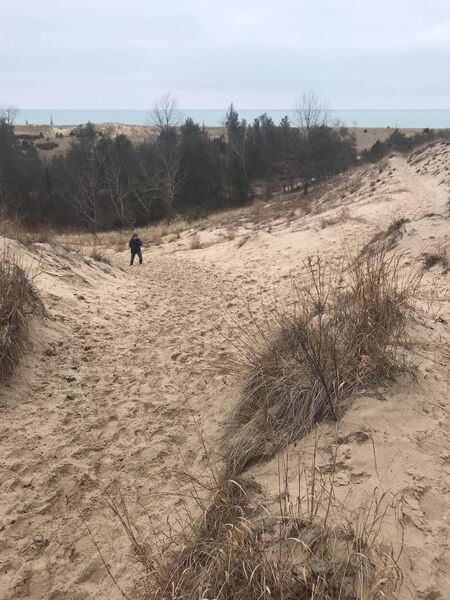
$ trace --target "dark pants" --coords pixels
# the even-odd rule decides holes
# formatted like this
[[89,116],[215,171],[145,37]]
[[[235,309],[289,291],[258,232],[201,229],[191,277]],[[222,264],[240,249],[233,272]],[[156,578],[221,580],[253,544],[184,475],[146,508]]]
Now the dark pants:
[[139,263],[142,264],[142,254],[141,250],[137,250],[139,251],[133,252],[131,253],[131,257],[130,266],[133,265],[134,259],[136,255],[139,257]]

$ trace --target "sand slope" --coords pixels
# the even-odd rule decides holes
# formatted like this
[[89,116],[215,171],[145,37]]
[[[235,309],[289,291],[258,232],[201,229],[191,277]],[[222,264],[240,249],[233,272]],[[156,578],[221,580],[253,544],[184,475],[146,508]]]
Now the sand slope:
[[[186,468],[199,475],[207,469],[207,459],[198,435],[201,428],[213,458],[216,438],[235,385],[232,359],[239,357],[234,345],[239,327],[250,327],[249,306],[256,314],[276,296],[281,303],[290,303],[290,277],[304,278],[303,258],[320,251],[331,264],[359,250],[377,231],[385,230],[394,219],[406,218],[396,242],[405,253],[404,267],[421,261],[421,251],[432,251],[450,242],[448,213],[450,146],[441,143],[418,151],[409,161],[399,156],[350,175],[306,212],[300,205],[289,216],[270,223],[237,223],[232,237],[219,225],[199,232],[202,248],[190,250],[190,231],[175,241],[144,250],[145,265],[128,268],[126,253],[115,254],[113,268],[56,246],[36,245],[29,249],[16,247],[25,264],[40,264],[36,282],[49,316],[31,327],[32,348],[9,384],[0,391],[0,484],[0,597],[43,599],[120,598],[82,522],[86,521],[121,586],[129,589],[135,570],[129,545],[104,503],[105,493],[121,491],[148,532],[162,529],[168,515],[174,523],[189,487],[176,471]],[[449,598],[450,456],[448,398],[450,345],[448,276],[438,264],[424,275],[424,288],[432,291],[441,319],[417,328],[417,382],[399,381],[392,389],[380,389],[378,397],[359,397],[339,428],[343,438],[340,479],[342,494],[356,505],[376,486],[398,492],[402,499],[399,521],[390,524],[386,533],[396,545],[401,539],[401,524],[406,534],[402,563],[405,575],[404,598]],[[275,461],[251,470],[274,499],[279,492]],[[324,456],[335,433],[331,425],[322,425]],[[312,446],[308,437],[289,451],[292,460]],[[375,441],[376,463],[372,444],[361,442],[358,431],[368,431]]]

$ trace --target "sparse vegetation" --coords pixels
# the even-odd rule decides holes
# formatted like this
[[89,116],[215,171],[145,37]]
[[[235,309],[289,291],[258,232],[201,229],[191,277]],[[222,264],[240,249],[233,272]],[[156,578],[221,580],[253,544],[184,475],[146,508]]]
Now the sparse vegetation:
[[[150,544],[130,516],[124,503],[110,498],[109,504],[131,541],[136,555],[143,568],[144,576],[139,586],[140,597],[150,600],[195,600],[202,598],[253,600],[291,599],[302,600],[371,600],[394,596],[403,581],[392,548],[383,545],[380,531],[391,501],[384,495],[374,494],[371,503],[351,513],[337,501],[334,491],[334,465],[330,464],[331,474],[317,470],[317,448],[315,448],[312,465],[299,467],[297,477],[298,489],[296,497],[291,494],[286,470],[279,473],[280,489],[280,502],[277,510],[265,505],[261,488],[251,479],[224,479],[213,472],[209,480],[192,480],[192,495],[197,505],[196,517],[189,511],[186,525],[181,533],[167,532],[156,545]],[[205,492],[211,501],[204,500]]]
[[15,239],[25,244],[42,243],[50,243],[54,240],[56,233],[50,224],[43,222],[37,225],[32,226],[28,226],[17,219],[0,219],[0,235],[10,239]]
[[201,249],[202,245],[201,239],[199,233],[196,232],[191,236],[189,246],[191,250]]
[[90,257],[94,260],[98,262],[101,262],[106,264],[111,265],[111,261],[105,253],[101,248],[95,245],[94,245],[90,253]]
[[449,269],[449,265],[448,250],[446,246],[441,246],[443,247],[438,248],[433,252],[424,252],[422,256],[424,270],[429,270],[435,266],[440,264],[445,274]]
[[333,226],[340,223],[343,223],[351,219],[349,211],[347,208],[344,208],[334,215],[335,216],[322,217],[320,221],[320,226],[322,230],[328,227]]
[[43,142],[37,142],[35,143],[35,147],[41,150],[52,150],[58,147],[59,146],[57,142],[51,141],[47,141]]
[[404,225],[410,222],[409,218],[402,217],[393,220],[391,224],[384,230],[377,232],[362,249],[359,256],[360,258],[366,256],[371,253],[375,252],[392,250],[396,247],[398,240],[402,237]]
[[392,378],[405,367],[402,349],[407,341],[407,324],[413,310],[416,289],[421,276],[417,273],[401,280],[399,273],[400,255],[388,256],[385,250],[366,254],[341,272],[327,273],[319,258],[308,262],[309,283],[306,287],[295,290],[295,306],[291,312],[278,314],[265,330],[259,327],[259,344],[252,335],[245,344],[245,356],[242,388],[234,410],[225,429],[222,442],[230,478],[240,474],[252,463],[269,458],[288,444],[306,434],[318,422],[325,419],[336,419],[348,405],[355,392],[372,387]]
[[236,236],[236,232],[234,229],[230,228],[229,227],[226,231],[226,232],[225,236],[228,241],[232,241],[234,240]]
[[0,266],[0,382],[12,373],[24,349],[30,315],[37,310],[40,304],[28,275],[18,263],[14,254],[10,250],[4,249]]
[[362,155],[364,159],[372,162],[376,162],[390,154],[393,150],[397,150],[401,152],[407,152],[418,146],[431,141],[442,135],[442,132],[436,132],[432,129],[426,128],[422,131],[409,136],[396,128],[392,132],[388,138],[384,141],[377,140],[370,149],[363,151]]

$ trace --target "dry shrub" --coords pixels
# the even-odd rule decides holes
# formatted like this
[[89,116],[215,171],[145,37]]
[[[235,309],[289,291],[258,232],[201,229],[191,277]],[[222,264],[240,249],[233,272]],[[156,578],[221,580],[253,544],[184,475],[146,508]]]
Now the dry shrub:
[[321,229],[324,229],[330,226],[333,226],[337,224],[343,223],[351,219],[351,217],[348,208],[345,208],[340,211],[336,215],[328,217],[323,217],[320,222]]
[[156,225],[149,228],[142,233],[143,239],[147,237],[152,245],[156,245],[157,246],[162,244],[164,239],[170,232],[169,226],[162,224],[160,225]]
[[320,260],[308,260],[309,285],[301,289],[295,288],[294,308],[288,313],[276,313],[275,320],[264,329],[259,326],[259,340],[253,336],[243,342],[245,354],[243,380],[236,405],[227,422],[222,440],[223,451],[227,461],[229,477],[241,473],[253,463],[270,457],[293,441],[305,435],[318,421],[338,418],[356,391],[373,387],[393,378],[400,371],[406,368],[404,348],[408,341],[407,328],[412,313],[420,274],[416,272],[405,278],[399,277],[400,254],[388,256],[385,250],[365,256],[342,271],[327,274]]
[[114,252],[118,253],[124,251],[124,244],[122,243],[116,243],[111,247]]
[[[250,234],[247,234],[243,236],[238,240],[237,247],[238,249],[242,247],[244,245],[250,240],[251,236]],[[269,232],[270,234],[270,231]]]
[[[181,534],[168,530],[158,543],[146,541],[122,504],[110,501],[111,508],[122,524],[134,548],[135,555],[143,567],[144,576],[139,586],[139,597],[148,600],[197,600],[201,599],[234,600],[370,600],[395,597],[401,583],[401,573],[391,550],[383,545],[380,533],[386,515],[392,506],[387,495],[380,496],[374,492],[369,503],[350,513],[336,498],[334,487],[334,468],[330,474],[321,473],[316,464],[316,448],[311,466],[300,468],[295,479],[298,484],[297,496],[291,499],[286,469],[279,472],[280,490],[279,509],[271,508],[264,502],[262,491],[256,483],[247,479],[212,479],[209,486],[205,481],[192,480],[192,492],[198,506],[197,517],[190,515]],[[208,504],[198,494],[198,489],[211,492],[212,498]]]
[[54,241],[55,237],[55,231],[52,225],[43,223],[36,227],[28,230],[25,236],[25,241],[33,243],[50,243]]
[[94,245],[91,251],[89,256],[95,261],[104,263],[108,265],[112,264],[110,259],[106,256],[105,252],[98,246]]
[[29,243],[51,243],[55,237],[55,232],[53,227],[47,223],[42,223],[33,227],[26,226],[19,220],[9,219],[0,220],[0,235],[1,235],[10,239],[14,239],[26,244]]
[[327,218],[323,217],[320,221],[320,225],[321,229],[324,229],[328,227],[333,226],[338,223],[338,218]]
[[194,233],[191,237],[190,242],[190,250],[194,250],[202,248],[202,245],[200,236],[198,233]]
[[161,235],[158,231],[154,231],[151,236],[150,239],[150,243],[155,246],[158,246],[162,244],[163,242],[162,236]]
[[5,248],[0,265],[0,381],[4,379],[11,374],[25,348],[25,342],[27,337],[29,316],[41,306],[34,291],[29,275],[20,267],[14,254]]
[[183,233],[184,229],[184,228],[181,224],[179,225],[175,225],[173,228],[173,234],[175,235],[176,239],[181,239],[181,234]]
[[225,236],[228,241],[232,241],[235,239],[236,235],[236,231],[232,228],[231,227],[226,230]]
[[376,251],[386,251],[394,249],[403,234],[403,226],[411,221],[409,218],[400,217],[396,219],[390,224],[386,230],[377,232],[371,239],[362,249],[360,253],[360,258]]
[[437,265],[441,265],[444,273],[448,272],[449,266],[448,249],[446,245],[442,245],[433,252],[425,252],[420,256],[423,262],[423,266],[424,270],[429,270]]
[[78,250],[85,248],[89,249],[93,247],[108,249],[109,248],[121,251],[126,249],[131,235],[130,230],[113,230],[111,231],[99,232],[95,234],[84,232],[68,231],[55,237],[56,241]]

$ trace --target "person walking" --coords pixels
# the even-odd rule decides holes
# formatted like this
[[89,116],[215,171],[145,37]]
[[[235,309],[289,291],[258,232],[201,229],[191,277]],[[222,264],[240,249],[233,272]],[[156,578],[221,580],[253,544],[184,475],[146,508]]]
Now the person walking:
[[132,266],[134,261],[135,256],[137,255],[139,259],[139,263],[142,264],[142,250],[141,252],[142,242],[136,232],[134,232],[130,240],[129,245],[131,251],[131,255],[130,266]]

